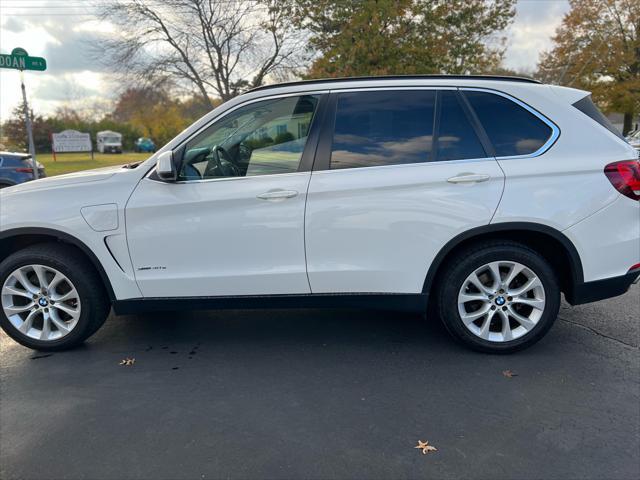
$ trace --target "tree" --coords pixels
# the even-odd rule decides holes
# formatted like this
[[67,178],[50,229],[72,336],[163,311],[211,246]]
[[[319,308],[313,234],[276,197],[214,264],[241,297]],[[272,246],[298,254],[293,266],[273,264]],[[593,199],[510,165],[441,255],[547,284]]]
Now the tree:
[[123,123],[130,122],[133,117],[139,112],[152,109],[155,105],[164,105],[170,102],[170,96],[166,90],[159,88],[154,88],[147,86],[137,87],[139,88],[132,87],[127,89],[120,94],[116,101],[110,116],[114,121]]
[[[14,108],[11,115],[3,124],[3,134],[7,139],[6,149],[14,151],[22,151],[26,152],[28,150],[27,135],[23,106],[21,104]],[[54,131],[50,121],[44,118],[40,115],[35,115],[31,109],[30,114],[32,121],[35,148],[36,152],[51,151],[51,147],[50,134]]]
[[114,24],[119,35],[116,39],[101,42],[99,47],[110,66],[116,64],[120,71],[145,83],[161,82],[168,80],[199,95],[206,106],[212,107],[211,94],[225,101],[240,93],[244,89],[261,85],[270,74],[295,66],[300,51],[299,36],[291,27],[291,8],[288,2],[276,0],[186,0],[110,0],[102,7],[102,17]]
[[631,129],[634,116],[640,112],[640,3],[636,0],[570,0],[571,9],[564,18],[553,39],[554,45],[552,49],[541,56],[538,75],[544,81],[592,91],[595,100],[606,111],[615,111],[624,113],[623,134]]
[[182,115],[179,102],[174,101],[169,103],[152,105],[146,109],[135,112],[129,123],[133,128],[141,132],[143,136],[151,138],[158,148],[163,146],[191,123]]
[[496,38],[496,34],[509,25],[515,15],[514,0],[355,0],[348,2],[341,0],[297,0],[294,10],[298,27],[310,32],[309,47],[319,53],[306,74],[308,78],[348,76],[431,73],[478,73],[497,68],[504,53],[504,38]]
[[[158,146],[162,146],[196,120],[208,112],[210,108],[205,106],[200,97],[190,97],[182,99],[173,98],[166,89],[155,89],[150,87],[128,88],[119,96],[112,111],[107,118],[120,124],[126,125],[143,135],[152,139]],[[216,107],[220,102],[216,100],[211,102]]]

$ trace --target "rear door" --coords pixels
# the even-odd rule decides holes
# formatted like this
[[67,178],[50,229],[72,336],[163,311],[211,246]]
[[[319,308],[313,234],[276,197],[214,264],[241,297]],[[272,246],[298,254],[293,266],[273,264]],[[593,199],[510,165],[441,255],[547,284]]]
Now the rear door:
[[488,224],[497,207],[504,184],[504,176],[495,159],[487,155],[488,145],[480,140],[468,114],[468,108],[457,90],[453,89],[394,89],[332,92],[330,102],[333,113],[325,124],[315,161],[307,198],[305,229],[308,276],[312,293],[350,292],[367,293],[421,293],[428,268],[440,249],[457,234],[474,227]]

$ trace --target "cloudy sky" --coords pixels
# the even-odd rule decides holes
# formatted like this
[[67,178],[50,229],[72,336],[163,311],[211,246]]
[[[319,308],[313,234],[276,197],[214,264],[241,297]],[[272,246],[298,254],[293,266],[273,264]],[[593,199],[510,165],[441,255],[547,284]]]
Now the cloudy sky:
[[[91,47],[93,41],[111,33],[110,25],[95,19],[95,2],[91,0],[0,0],[0,53],[10,53],[12,49],[18,46],[25,48],[30,55],[45,57],[49,66],[46,72],[26,72],[25,79],[29,100],[37,113],[48,113],[64,103],[78,108],[109,99],[117,87],[110,76],[109,69],[99,61]],[[568,0],[518,0],[515,20],[508,32],[508,44],[505,62],[507,67],[522,71],[533,70],[537,61],[539,53],[550,47],[550,38],[563,16],[569,9]],[[20,101],[19,75],[17,71],[1,69],[0,74],[0,119],[5,119]]]

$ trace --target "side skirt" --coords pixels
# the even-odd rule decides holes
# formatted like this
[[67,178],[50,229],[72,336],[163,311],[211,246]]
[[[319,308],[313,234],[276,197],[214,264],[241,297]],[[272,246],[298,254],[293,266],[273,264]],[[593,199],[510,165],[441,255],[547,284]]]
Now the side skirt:
[[242,296],[190,297],[142,298],[113,301],[113,307],[116,314],[121,315],[157,311],[192,310],[238,309],[263,309],[272,308],[276,309],[293,308],[348,308],[401,311],[406,312],[422,312],[426,311],[428,295],[424,294],[403,294],[348,293],[344,294],[309,294],[287,295]]

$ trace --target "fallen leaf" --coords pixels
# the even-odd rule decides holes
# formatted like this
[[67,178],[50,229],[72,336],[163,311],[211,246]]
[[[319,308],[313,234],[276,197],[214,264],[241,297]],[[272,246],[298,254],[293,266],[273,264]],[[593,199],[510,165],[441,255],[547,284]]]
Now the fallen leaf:
[[515,373],[510,370],[504,370],[502,373],[504,377],[511,378],[519,375]]
[[418,441],[418,445],[414,447],[414,448],[422,450],[422,454],[426,454],[429,452],[433,452],[437,451],[437,448],[431,445],[430,446],[428,441],[423,442],[419,440]]
[[119,365],[124,366],[130,366],[134,365],[135,361],[135,358],[128,358],[128,357],[120,361]]

